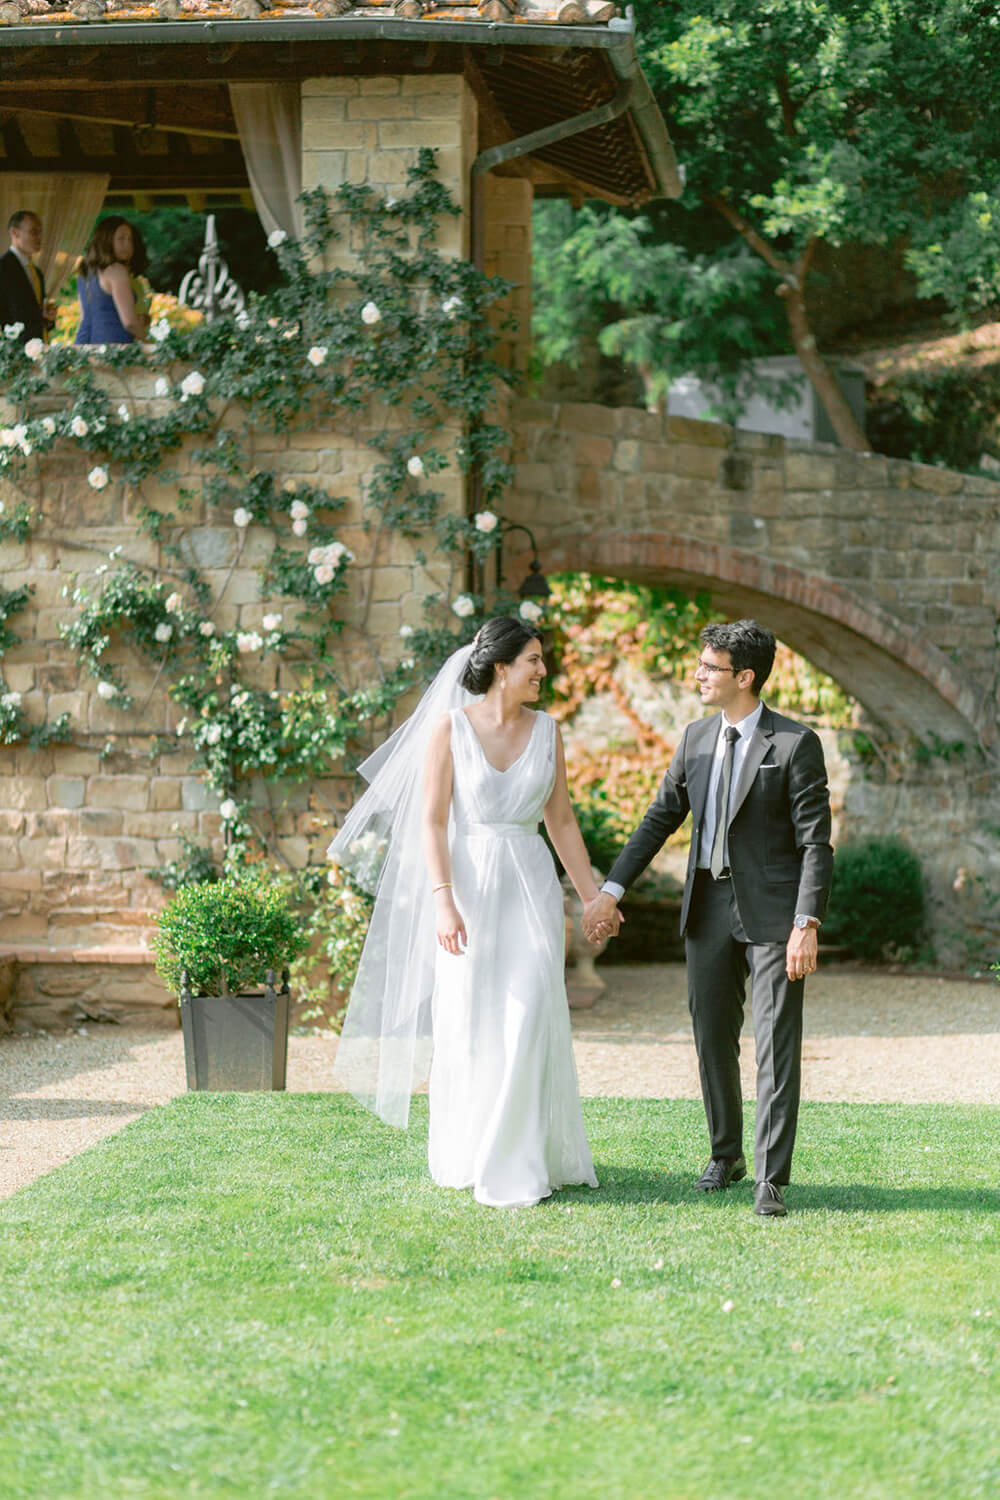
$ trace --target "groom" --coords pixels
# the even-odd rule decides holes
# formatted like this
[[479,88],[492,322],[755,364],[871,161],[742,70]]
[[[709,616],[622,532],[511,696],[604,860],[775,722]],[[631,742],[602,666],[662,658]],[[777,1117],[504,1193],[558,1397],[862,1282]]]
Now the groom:
[[712,1157],[696,1186],[706,1192],[722,1190],[746,1175],[739,1054],[746,976],[750,975],[757,1058],[756,1173],[755,1212],[768,1218],[786,1214],[782,1189],[789,1181],[799,1102],[804,977],[816,969],[819,925],[825,911],[832,871],[830,802],[822,745],[811,728],[771,711],[759,698],[776,654],[774,634],[751,619],[705,627],[700,636],[702,650],[695,675],[703,704],[721,711],[687,727],[655,799],[612,868],[599,896],[584,911],[584,933],[595,938],[617,931],[621,918],[616,904],[690,811],[694,824],[681,913],[681,931],[685,935],[689,999]]

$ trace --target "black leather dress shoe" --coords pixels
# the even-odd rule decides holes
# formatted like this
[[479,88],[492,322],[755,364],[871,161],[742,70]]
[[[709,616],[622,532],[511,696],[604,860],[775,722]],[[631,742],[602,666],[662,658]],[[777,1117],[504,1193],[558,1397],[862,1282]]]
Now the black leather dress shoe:
[[726,1190],[731,1182],[740,1180],[747,1175],[747,1167],[745,1157],[741,1155],[735,1159],[712,1158],[696,1184],[697,1189],[706,1192]]
[[755,1192],[755,1211],[758,1215],[766,1217],[778,1217],[787,1215],[787,1210],[780,1187],[772,1182],[764,1180],[757,1184]]

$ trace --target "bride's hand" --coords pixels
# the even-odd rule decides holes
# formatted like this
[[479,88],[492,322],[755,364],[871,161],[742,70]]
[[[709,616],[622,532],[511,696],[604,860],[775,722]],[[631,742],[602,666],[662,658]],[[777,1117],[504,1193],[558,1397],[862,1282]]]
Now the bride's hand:
[[448,892],[442,891],[437,898],[436,934],[439,945],[451,954],[461,955],[467,944],[467,936],[464,924],[453,899]]

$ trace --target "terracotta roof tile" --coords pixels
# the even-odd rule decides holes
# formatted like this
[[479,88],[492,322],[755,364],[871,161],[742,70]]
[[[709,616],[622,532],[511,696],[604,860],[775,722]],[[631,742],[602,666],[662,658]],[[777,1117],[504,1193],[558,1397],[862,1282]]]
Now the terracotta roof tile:
[[362,20],[387,17],[440,21],[523,22],[546,25],[604,25],[621,14],[613,0],[479,0],[478,4],[462,0],[367,0],[353,5],[350,0],[253,0],[157,0],[144,4],[134,0],[35,0],[0,0],[0,25],[35,25],[149,21],[153,24],[165,18],[201,20],[277,19],[316,16]]

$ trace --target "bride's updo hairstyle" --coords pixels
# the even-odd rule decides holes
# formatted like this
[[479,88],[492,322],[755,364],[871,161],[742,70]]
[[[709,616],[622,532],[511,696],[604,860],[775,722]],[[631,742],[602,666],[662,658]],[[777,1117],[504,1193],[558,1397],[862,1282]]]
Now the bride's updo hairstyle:
[[510,617],[499,617],[488,620],[481,628],[474,639],[472,654],[461,677],[461,687],[475,695],[485,694],[493,683],[497,664],[512,664],[530,642],[541,640],[539,632],[518,619]]

